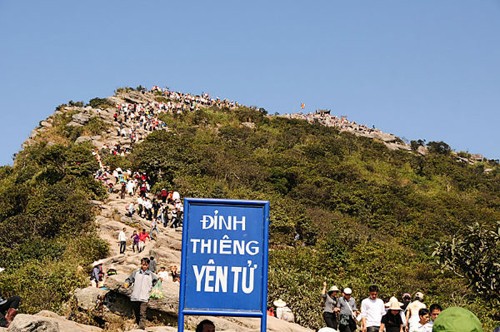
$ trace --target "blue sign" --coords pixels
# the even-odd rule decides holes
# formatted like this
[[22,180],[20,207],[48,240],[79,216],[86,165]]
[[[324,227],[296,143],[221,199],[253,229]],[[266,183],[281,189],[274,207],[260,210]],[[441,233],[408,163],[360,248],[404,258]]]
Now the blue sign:
[[269,201],[222,200],[214,199],[194,199],[186,198],[184,206],[181,275],[179,306],[179,331],[183,331],[184,315],[203,315],[260,317],[265,332],[266,320],[267,288]]

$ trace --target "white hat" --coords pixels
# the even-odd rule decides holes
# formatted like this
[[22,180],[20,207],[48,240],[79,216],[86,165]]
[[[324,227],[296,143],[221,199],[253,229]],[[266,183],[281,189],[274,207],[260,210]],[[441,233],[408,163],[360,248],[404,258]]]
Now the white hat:
[[328,291],[328,293],[334,292],[337,291],[337,292],[340,291],[337,287],[337,285],[336,287],[335,285],[331,287]]
[[344,288],[344,289],[343,293],[347,295],[353,294],[352,293],[352,292],[351,288]]
[[424,294],[420,292],[416,292],[418,293],[415,293],[414,297],[417,298],[421,300],[423,300],[424,296]]
[[388,306],[388,310],[402,310],[401,307],[400,303],[397,301],[392,302],[386,303],[386,306]]
[[105,261],[105,259],[99,259],[101,260],[94,261],[92,264],[93,267],[103,264]]
[[[397,298],[393,296],[392,296],[386,304],[385,302],[385,306],[387,307],[390,307],[392,303],[396,303],[400,306],[404,305],[402,304],[404,303],[399,302]],[[395,310],[394,308],[393,310]]]
[[280,298],[281,299],[276,300],[273,302],[274,306],[279,307],[284,307],[286,306],[286,302],[284,301]]
[[0,266],[0,272],[2,272],[6,269],[5,268],[1,268]]

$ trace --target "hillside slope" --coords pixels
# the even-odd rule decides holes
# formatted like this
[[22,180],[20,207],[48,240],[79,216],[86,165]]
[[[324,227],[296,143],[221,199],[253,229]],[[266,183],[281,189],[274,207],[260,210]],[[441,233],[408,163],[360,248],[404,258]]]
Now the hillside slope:
[[[339,287],[352,287],[357,299],[366,297],[368,284],[380,284],[382,297],[399,296],[404,292],[425,291],[429,303],[434,302],[467,306],[480,315],[488,326],[499,317],[493,301],[473,296],[473,287],[468,289],[467,280],[446,271],[442,274],[432,255],[438,241],[445,242],[477,221],[487,229],[494,229],[500,217],[500,172],[496,163],[480,162],[462,162],[442,144],[430,144],[426,156],[416,153],[398,139],[388,136],[366,137],[366,133],[326,124],[332,119],[324,114],[312,115],[321,119],[308,121],[266,115],[264,111],[242,106],[236,103],[171,92],[121,89],[112,98],[91,100],[87,108],[78,103],[62,106],[34,132],[17,158],[14,167],[4,169],[2,180],[6,183],[56,184],[69,176],[82,178],[82,168],[94,172],[101,166],[144,172],[150,177],[151,194],[165,187],[179,191],[183,197],[203,197],[270,200],[271,204],[271,233],[269,289],[269,304],[276,298],[284,298],[296,314],[297,322],[312,329],[322,326],[319,294],[324,280]],[[116,236],[119,229],[126,225],[128,234],[133,228],[149,227],[149,221],[124,216],[125,206],[132,198],[119,199],[116,192],[107,196],[88,182],[82,183],[101,212],[96,219],[100,236],[109,243],[109,265],[126,274],[137,264],[138,255],[117,256]],[[159,239],[151,243],[145,252],[157,256],[161,265],[180,264],[180,232],[162,227]],[[4,198],[2,223],[15,222],[26,210],[14,211]],[[149,119],[124,118],[130,107],[152,113]],[[56,151],[64,150],[66,164],[61,171],[57,166]],[[103,257],[101,250],[88,255],[81,263]],[[70,159],[77,151],[88,156]],[[4,249],[14,260],[13,249]],[[487,253],[498,252],[498,244]],[[20,235],[18,246],[25,246]]]

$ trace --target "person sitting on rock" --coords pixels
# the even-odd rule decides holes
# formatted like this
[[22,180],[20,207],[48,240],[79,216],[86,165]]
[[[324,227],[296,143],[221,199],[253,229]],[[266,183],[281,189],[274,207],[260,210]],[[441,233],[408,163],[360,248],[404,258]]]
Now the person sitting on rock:
[[7,298],[9,299],[4,299],[0,293],[0,327],[9,327],[10,323],[12,322],[14,318],[17,314],[17,310],[19,306],[21,299],[19,296],[14,296]]

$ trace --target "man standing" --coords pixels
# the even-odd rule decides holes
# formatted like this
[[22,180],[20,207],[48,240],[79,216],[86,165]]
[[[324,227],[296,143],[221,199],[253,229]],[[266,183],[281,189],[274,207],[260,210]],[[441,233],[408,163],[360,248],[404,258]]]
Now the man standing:
[[126,237],[125,233],[126,229],[125,227],[119,232],[118,239],[120,247],[120,254],[125,254],[126,246]]
[[371,285],[369,288],[369,297],[365,299],[361,302],[361,314],[362,332],[378,332],[380,328],[381,318],[386,314],[384,302],[381,299],[377,298],[379,289],[377,285]]
[[410,325],[410,328],[414,330],[412,331],[423,332],[432,332],[433,328],[429,323],[430,316],[429,315],[429,310],[425,308],[421,308],[423,309],[420,309],[418,314],[419,316],[419,320],[417,324],[412,328],[412,325]]
[[439,304],[433,303],[435,304],[431,304],[431,305],[429,308],[430,319],[429,324],[432,327],[435,321],[443,309],[442,308]]
[[356,316],[359,312],[356,307],[355,298],[351,297],[352,291],[350,288],[345,288],[343,292],[343,296],[338,299],[335,311],[339,313],[340,317],[339,322],[339,332],[352,332],[356,331],[356,321],[354,320]]
[[125,281],[124,288],[128,288],[130,284],[134,286],[130,297],[135,315],[136,323],[140,329],[145,329],[145,322],[146,312],[151,290],[158,280],[157,276],[149,270],[149,266],[150,260],[147,258],[141,258],[141,268],[134,271],[132,273]]
[[419,310],[422,309],[426,308],[426,305],[422,302],[424,297],[423,293],[419,292],[417,292],[414,296],[415,300],[412,302],[407,306],[406,319],[408,325],[409,323],[409,331],[411,332],[415,331],[420,319],[419,314]]
[[151,272],[156,273],[157,266],[156,262],[154,258],[154,256],[150,256],[149,269]]

